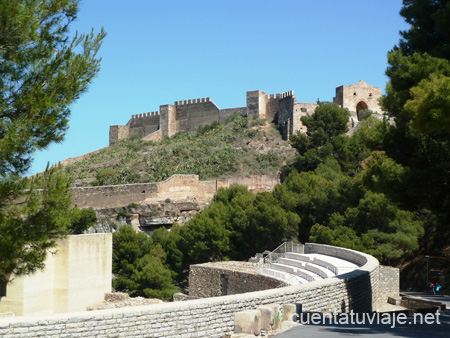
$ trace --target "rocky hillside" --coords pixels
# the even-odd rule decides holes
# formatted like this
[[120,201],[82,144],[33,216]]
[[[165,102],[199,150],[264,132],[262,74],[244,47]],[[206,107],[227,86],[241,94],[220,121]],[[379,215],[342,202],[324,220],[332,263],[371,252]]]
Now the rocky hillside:
[[182,132],[158,142],[146,141],[136,137],[120,141],[111,146],[89,154],[84,155],[77,160],[72,159],[66,162],[65,169],[74,177],[74,186],[87,186],[110,185],[132,183],[159,182],[166,179],[174,174],[197,174],[201,180],[231,176],[243,176],[251,174],[270,174],[278,172],[282,166],[293,161],[296,151],[290,146],[288,141],[282,140],[280,134],[273,125],[261,119],[248,119],[234,113],[228,120],[226,124],[217,124],[201,127],[192,132]]

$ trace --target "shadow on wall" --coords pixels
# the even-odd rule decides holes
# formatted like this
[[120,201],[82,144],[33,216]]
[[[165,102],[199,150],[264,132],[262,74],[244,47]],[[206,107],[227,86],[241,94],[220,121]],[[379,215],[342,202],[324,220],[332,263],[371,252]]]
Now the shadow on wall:
[[335,278],[342,279],[344,280],[346,291],[347,289],[347,300],[343,299],[341,306],[341,312],[345,313],[351,310],[356,313],[370,312],[375,310],[373,307],[372,299],[369,297],[360,297],[361,293],[372,294],[373,296],[373,290],[372,283],[369,272],[360,270],[357,269],[351,272],[336,276]]

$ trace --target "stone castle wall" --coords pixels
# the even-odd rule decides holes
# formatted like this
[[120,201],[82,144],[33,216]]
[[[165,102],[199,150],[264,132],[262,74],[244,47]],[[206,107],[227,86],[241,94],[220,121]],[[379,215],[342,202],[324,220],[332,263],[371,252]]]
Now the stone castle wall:
[[[283,137],[287,139],[294,133],[298,131],[305,132],[306,130],[300,120],[301,115],[312,114],[318,105],[314,103],[298,103],[293,91],[284,92],[276,94],[269,94],[262,90],[248,91],[246,95],[247,103],[246,107],[220,109],[208,98],[177,101],[172,105],[161,105],[159,112],[155,112],[133,115],[126,126],[110,126],[110,146],[118,140],[135,135],[145,137],[161,129],[161,135],[153,136],[152,140],[157,140],[167,136],[171,136],[180,131],[191,131],[202,125],[208,125],[214,122],[225,122],[227,117],[236,111],[249,118],[258,117],[278,123],[282,130]],[[341,86],[336,88],[336,96],[332,101],[349,110],[354,121],[349,126],[354,126],[354,122],[359,121],[358,110],[368,109],[381,114],[382,110],[378,103],[381,93],[381,88],[369,85],[363,81],[349,86]]]
[[219,112],[219,123],[224,123],[226,122],[228,117],[234,113],[237,112],[244,116],[248,115],[247,114],[247,107],[239,107],[237,108],[221,109]]
[[183,101],[175,102],[176,108],[176,112],[175,117],[176,123],[175,125],[176,131],[191,131],[195,130],[198,126],[205,125],[209,125],[215,122],[219,122],[219,113],[220,109],[216,105],[215,103],[210,100],[210,98],[206,98],[204,99],[198,99]]
[[379,114],[381,114],[383,111],[379,104],[379,100],[381,96],[381,88],[372,86],[361,80],[361,81],[356,84],[347,86],[345,85],[336,88],[336,95],[333,99],[333,102],[338,103],[340,106],[349,110],[354,121],[360,121],[356,110],[363,109],[367,109]]
[[235,177],[206,181],[199,181],[198,175],[174,175],[164,181],[152,183],[130,184],[93,187],[80,187],[69,189],[73,196],[73,204],[81,208],[91,207],[94,209],[99,209],[112,208],[126,206],[131,203],[144,204],[151,201],[165,200],[167,198],[174,200],[187,198],[196,200],[200,203],[209,202],[220,187],[228,187],[232,184],[235,183],[247,186],[249,190],[254,192],[271,191],[275,185],[280,183],[280,179],[279,175],[271,175],[240,177]]
[[293,133],[299,129],[294,129],[294,124],[297,123],[297,128],[298,128],[302,121],[294,121],[293,110],[294,112],[294,106],[296,102],[296,99],[292,91],[286,93],[282,93],[281,97],[278,98],[279,102],[278,119],[278,124],[282,127],[283,133],[282,135],[284,139],[288,139]]
[[[34,317],[0,318],[0,334],[3,338],[38,335],[49,336],[116,337],[120,336],[149,337],[222,337],[225,332],[234,331],[234,313],[245,310],[252,310],[261,305],[273,304],[302,303],[304,311],[335,312],[348,311],[353,308],[354,312],[375,310],[378,293],[378,262],[374,257],[361,253],[343,253],[347,256],[362,255],[358,261],[366,261],[359,269],[347,274],[301,285],[233,295],[135,307]],[[322,249],[316,243],[313,248],[319,253]],[[323,245],[323,251],[329,251],[328,246]],[[350,250],[339,248],[344,251]]]
[[160,128],[159,123],[160,117],[158,112],[152,112],[148,113],[135,115],[132,115],[132,118],[128,121],[127,125],[122,127],[128,127],[129,131],[129,137],[134,136],[144,137],[156,131]]
[[129,126],[119,125],[112,125],[114,126],[110,126],[109,135],[109,144],[110,146],[117,142],[118,140],[125,139],[130,137],[130,130]]

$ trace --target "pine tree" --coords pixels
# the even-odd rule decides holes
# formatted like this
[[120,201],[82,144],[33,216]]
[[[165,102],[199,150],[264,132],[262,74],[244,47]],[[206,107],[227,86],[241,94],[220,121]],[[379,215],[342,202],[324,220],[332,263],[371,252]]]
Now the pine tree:
[[[55,245],[55,240],[66,232],[68,210],[70,206],[70,199],[67,194],[68,180],[58,169],[50,169],[40,179],[31,181],[21,178],[29,168],[35,151],[46,147],[53,142],[61,142],[67,128],[70,111],[69,106],[78,99],[98,72],[101,60],[96,55],[106,34],[102,31],[96,36],[93,32],[69,37],[69,26],[77,17],[79,0],[0,0],[0,281],[6,281],[11,273],[18,275],[31,272],[42,267],[46,251]],[[38,185],[42,190],[35,190]]]

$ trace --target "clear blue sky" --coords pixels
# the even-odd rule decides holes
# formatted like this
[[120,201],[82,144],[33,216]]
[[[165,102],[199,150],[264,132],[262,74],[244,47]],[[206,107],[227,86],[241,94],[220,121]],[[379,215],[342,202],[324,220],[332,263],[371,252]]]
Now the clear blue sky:
[[100,73],[88,90],[71,108],[70,127],[64,141],[36,154],[30,174],[44,170],[47,162],[51,164],[108,146],[109,125],[126,124],[131,115],[158,110],[160,105],[193,98],[210,97],[221,108],[245,106],[246,91],[259,89],[271,93],[293,90],[299,102],[311,102],[332,100],[337,86],[353,84],[361,80],[384,90],[387,80],[384,73],[387,65],[387,53],[399,40],[399,30],[408,29],[399,13],[402,0],[275,0],[188,0],[177,1],[131,0],[87,0],[81,4],[78,20],[72,27],[80,32],[89,32],[92,27],[97,31],[103,26],[108,34],[100,52],[103,59]]

